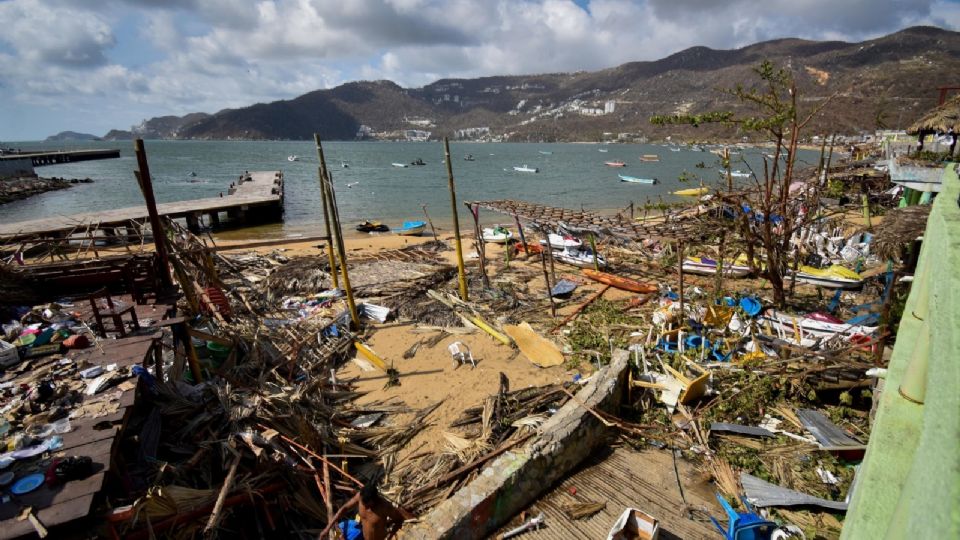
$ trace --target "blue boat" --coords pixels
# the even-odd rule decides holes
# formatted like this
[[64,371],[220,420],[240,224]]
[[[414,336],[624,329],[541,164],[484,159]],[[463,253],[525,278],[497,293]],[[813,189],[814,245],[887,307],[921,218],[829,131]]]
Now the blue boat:
[[426,226],[426,222],[422,221],[404,221],[401,227],[393,229],[393,232],[398,235],[409,236],[420,236],[423,232]]
[[647,184],[656,184],[658,179],[654,178],[643,178],[622,174],[618,174],[620,180],[624,182],[636,183]]

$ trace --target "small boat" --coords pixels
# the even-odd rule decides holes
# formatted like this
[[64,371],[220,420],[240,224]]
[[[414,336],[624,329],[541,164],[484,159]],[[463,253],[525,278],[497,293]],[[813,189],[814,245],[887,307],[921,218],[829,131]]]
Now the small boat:
[[561,279],[552,287],[550,292],[552,297],[565,297],[569,295],[577,288],[577,284],[575,282],[565,279]]
[[[550,233],[548,236],[550,247],[557,249],[578,248],[582,246],[582,241],[579,239],[572,236]],[[547,240],[541,240],[540,245],[547,245]]]
[[288,161],[293,162],[299,161],[299,157],[296,155],[290,155],[287,157]]
[[351,182],[346,184],[347,189],[348,188],[352,188],[354,186],[359,184],[361,182],[357,181],[355,182]]
[[410,165],[417,166],[423,166],[427,164],[420,158],[417,158],[416,160],[410,163]]
[[618,176],[622,182],[638,183],[643,184],[657,184],[657,178],[644,178],[621,174],[618,175]]
[[466,161],[476,161],[473,155],[471,154],[469,154],[464,157],[465,162]]
[[592,280],[600,282],[622,290],[644,294],[654,293],[660,291],[656,285],[650,284],[604,272],[601,272],[590,269],[584,269],[583,274]]
[[[594,265],[594,257],[593,252],[587,247],[573,248],[575,247],[569,247],[561,251],[555,251],[553,257],[560,262],[583,268],[592,268]],[[597,265],[602,268],[608,266],[605,258],[598,253],[596,257]]]
[[698,196],[703,195],[709,192],[709,188],[705,187],[700,187],[698,188],[693,188],[681,190],[673,192],[674,195],[687,196]]
[[[826,288],[839,289],[855,289],[860,288],[863,284],[863,279],[858,273],[839,265],[833,265],[824,269],[819,269],[808,266],[800,266],[796,274],[796,281]],[[789,270],[789,276],[793,274],[793,270]]]
[[422,221],[404,221],[401,227],[393,230],[394,233],[398,235],[409,236],[420,236],[423,232],[426,226],[426,222]]
[[484,242],[492,243],[507,244],[512,237],[512,233],[504,227],[498,226],[493,228],[484,228],[482,232],[482,238]]
[[[715,275],[717,272],[717,261],[706,257],[687,257],[684,261],[682,267],[685,272],[701,275]],[[750,274],[750,268],[747,266],[733,264],[728,261],[724,261],[723,270],[723,275],[730,277],[742,277]]]
[[355,227],[355,229],[360,232],[386,232],[390,230],[388,226],[378,221],[364,221]]
[[627,164],[621,161],[607,161],[603,163],[606,164],[604,165],[611,167],[625,167],[626,165]]
[[822,338],[827,338],[837,335],[841,335],[849,337],[856,335],[865,336],[870,336],[878,330],[879,326],[868,326],[839,322],[822,321],[818,314],[794,315],[769,308],[760,318],[761,322],[787,333],[795,334],[798,329],[805,337]]
[[752,176],[751,173],[738,170],[735,170],[730,173],[732,177],[743,178],[748,178]]
[[677,147],[672,147],[671,146],[670,151],[675,152],[679,152],[681,149]]
[[402,168],[406,168],[409,166],[408,165],[404,163],[394,162],[391,164],[393,167]]
[[513,169],[514,171],[521,172],[537,173],[539,172],[539,168],[533,168],[529,167],[525,164],[522,166],[514,166]]
[[597,152],[606,153],[609,151],[609,150],[605,148],[601,148],[597,150],[599,151]]
[[189,174],[190,177],[195,177],[197,176],[195,172],[191,171]]
[[609,532],[606,540],[657,540],[659,532],[659,524],[658,520],[647,514],[635,508],[626,508],[614,524]]
[[643,162],[659,162],[660,160],[658,155],[654,154],[647,154],[640,156],[640,161]]
[[349,163],[345,161],[341,161],[341,167],[344,168],[349,168]]
[[539,154],[546,155],[551,155],[554,153],[551,151],[544,151],[542,150],[537,152],[541,153]]

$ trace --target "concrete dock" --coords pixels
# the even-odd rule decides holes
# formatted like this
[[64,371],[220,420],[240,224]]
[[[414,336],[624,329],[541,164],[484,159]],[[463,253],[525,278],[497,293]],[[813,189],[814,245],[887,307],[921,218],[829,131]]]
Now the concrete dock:
[[[157,204],[159,215],[174,218],[184,218],[191,230],[198,230],[202,220],[205,216],[208,224],[220,224],[220,214],[224,213],[232,220],[245,220],[263,222],[281,220],[283,210],[283,176],[281,171],[249,172],[223,197]],[[0,241],[7,242],[41,237],[50,238],[66,238],[74,232],[85,232],[87,228],[99,228],[106,232],[127,226],[132,221],[143,223],[148,221],[148,213],[145,205],[133,207],[53,217],[34,220],[0,224]]]
[[27,152],[9,153],[0,155],[0,161],[9,161],[27,159],[31,161],[33,166],[38,166],[103,159],[114,159],[120,157],[120,149],[92,149],[89,150],[31,151]]

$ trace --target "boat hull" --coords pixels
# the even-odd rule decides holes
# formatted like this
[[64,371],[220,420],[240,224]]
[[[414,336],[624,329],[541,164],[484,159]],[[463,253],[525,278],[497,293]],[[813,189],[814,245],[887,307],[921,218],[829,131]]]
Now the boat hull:
[[803,316],[796,316],[773,310],[769,310],[759,319],[782,329],[786,332],[795,333],[795,325],[806,335],[821,338],[826,338],[838,335],[849,337],[856,335],[870,336],[876,332],[879,327],[827,322]]
[[[684,261],[682,266],[684,271],[692,274],[703,275],[716,275],[718,265],[689,260]],[[750,274],[750,268],[745,266],[733,265],[724,265],[723,275],[729,277],[743,277]]]
[[625,175],[618,175],[621,181],[624,182],[644,184],[652,185],[657,183],[657,179],[653,178],[642,178]]
[[619,289],[642,294],[647,294],[656,292],[660,289],[655,285],[649,284],[603,272],[599,272],[591,269],[585,269],[582,274],[595,281],[606,284]]

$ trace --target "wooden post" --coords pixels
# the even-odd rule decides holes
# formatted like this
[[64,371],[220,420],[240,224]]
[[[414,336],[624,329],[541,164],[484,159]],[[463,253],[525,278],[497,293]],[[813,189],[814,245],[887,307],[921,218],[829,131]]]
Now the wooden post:
[[550,265],[550,273],[552,280],[554,283],[557,281],[555,271],[555,264],[553,255],[553,249],[550,243],[549,237],[549,233],[548,231],[546,239],[547,240],[546,251],[547,252]]
[[458,276],[461,300],[468,301],[468,291],[460,232],[456,194],[454,177],[452,171],[452,163],[448,140],[445,136],[444,141],[444,148],[448,178],[448,186],[450,192],[455,244],[458,269]]
[[434,239],[437,240],[439,239],[431,219],[427,211],[427,205],[422,203],[422,209],[424,214],[431,229],[431,233]]
[[549,275],[547,271],[546,262],[546,256],[541,250],[541,264],[546,286],[547,294],[549,302],[550,302],[551,316],[555,318],[556,316],[556,308],[552,293],[552,284]]
[[521,244],[523,248],[525,255],[529,256],[529,251],[528,251],[522,226],[520,222],[517,214],[514,214],[515,223],[517,228],[520,239]]
[[[589,235],[590,243],[592,251],[593,257],[593,263],[595,271],[599,271],[598,257],[594,234],[591,232]],[[549,243],[549,236],[548,238],[548,245]]]
[[506,240],[504,244],[505,258],[506,268],[507,266],[509,269],[510,259],[509,239]]
[[681,240],[676,243],[678,259],[679,283],[679,295],[680,313],[679,324],[681,329],[686,319],[684,309],[684,272],[683,268],[684,256],[683,254],[684,250],[683,241]]
[[333,219],[333,231],[336,237],[336,244],[339,256],[341,276],[349,307],[351,318],[356,329],[360,327],[360,322],[349,279],[347,267],[346,252],[343,240],[342,232],[332,179],[326,165],[319,134],[315,133],[314,136],[318,154],[321,164],[321,169],[327,172],[322,181],[326,184],[326,192]]
[[489,287],[489,279],[486,272],[485,265],[485,250],[479,225],[479,205],[471,205],[465,201],[465,204],[470,210],[473,217],[476,246],[480,264],[481,276],[483,281],[484,287]]
[[[169,258],[167,253],[165,233],[161,223],[159,214],[157,210],[147,158],[143,140],[138,138],[134,141],[138,170],[135,174],[141,189],[147,207],[157,255],[161,266],[159,278],[163,287],[170,287],[173,283],[169,268]],[[186,288],[186,283],[182,286]]]
[[325,174],[324,168],[322,166],[318,168],[318,172],[323,208],[325,229],[327,237],[328,249],[328,257],[333,288],[339,288],[339,282],[334,242],[334,237],[331,231],[330,214],[328,199],[326,191]]

